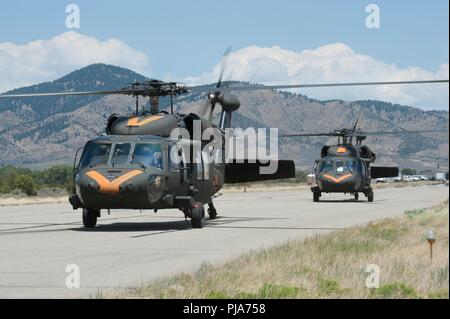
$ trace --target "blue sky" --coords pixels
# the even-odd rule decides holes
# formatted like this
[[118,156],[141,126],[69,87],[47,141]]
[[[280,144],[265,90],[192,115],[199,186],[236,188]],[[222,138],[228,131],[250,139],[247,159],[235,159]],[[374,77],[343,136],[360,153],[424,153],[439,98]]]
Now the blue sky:
[[[395,1],[301,1],[287,0],[267,1],[263,0],[247,1],[240,0],[212,1],[201,0],[191,1],[151,1],[137,0],[129,2],[98,0],[57,1],[53,0],[28,1],[16,0],[2,3],[0,14],[0,43],[12,42],[16,45],[24,45],[35,40],[47,40],[68,31],[65,25],[65,6],[71,2],[79,5],[81,12],[81,28],[75,31],[102,41],[116,38],[135,50],[146,55],[149,62],[141,71],[152,77],[181,79],[189,77],[198,77],[213,70],[226,47],[232,43],[234,53],[249,46],[266,47],[279,47],[285,50],[299,53],[305,50],[313,50],[329,44],[343,43],[357,53],[369,56],[388,65],[394,64],[400,69],[416,67],[433,73],[449,61],[449,4],[448,0],[416,1],[399,0]],[[381,9],[381,29],[368,29],[365,25],[366,14],[365,9],[369,3],[376,3]],[[124,66],[133,67],[133,62],[124,62]]]

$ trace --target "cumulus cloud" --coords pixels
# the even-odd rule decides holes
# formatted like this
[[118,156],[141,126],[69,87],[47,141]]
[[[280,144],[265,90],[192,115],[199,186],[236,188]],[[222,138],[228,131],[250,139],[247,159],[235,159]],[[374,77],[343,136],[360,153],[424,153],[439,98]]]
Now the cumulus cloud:
[[103,41],[71,31],[47,40],[37,40],[21,45],[10,43],[0,43],[0,92],[45,81],[53,80],[75,70],[93,63],[106,63],[129,68],[142,73],[148,73],[149,59],[145,54],[132,48],[123,42],[114,38]]
[[[442,64],[436,71],[430,71],[415,67],[401,68],[394,64],[384,62],[367,55],[356,53],[347,45],[339,43],[322,46],[313,50],[307,50],[300,52],[295,52],[276,47],[267,48],[255,46],[250,46],[230,54],[227,67],[228,77],[232,76],[232,80],[247,81],[264,84],[296,84],[338,82],[418,80],[449,79],[449,63]],[[389,86],[340,88],[303,89],[298,92],[319,99],[340,99],[349,100],[374,99],[415,106],[425,109],[448,109],[449,103],[449,94],[448,85],[444,84],[430,85],[421,85]],[[203,84],[217,81],[220,71],[220,62],[212,71],[198,76],[185,79],[189,84]]]

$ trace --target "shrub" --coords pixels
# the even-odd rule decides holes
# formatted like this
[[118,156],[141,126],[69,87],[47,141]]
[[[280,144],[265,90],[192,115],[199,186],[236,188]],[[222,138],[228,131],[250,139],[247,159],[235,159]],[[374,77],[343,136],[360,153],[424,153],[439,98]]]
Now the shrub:
[[33,180],[30,176],[20,175],[16,178],[15,182],[16,188],[20,190],[25,194],[28,196],[35,196],[37,195],[36,186]]
[[25,168],[10,166],[0,166],[0,193],[5,194],[10,194],[16,190],[19,190],[29,196],[35,196],[38,190],[45,188],[55,188],[64,189],[68,191],[72,191],[73,185],[73,181],[72,168],[67,165],[61,165],[42,170],[32,170]]
[[341,290],[338,282],[334,280],[324,279],[320,279],[318,284],[319,294],[327,295],[332,294],[337,294],[341,293]]
[[385,284],[375,291],[376,294],[384,298],[414,298],[418,297],[416,292],[413,288],[406,285],[402,283],[393,283],[389,284]]
[[261,298],[278,299],[295,298],[297,295],[301,290],[300,288],[291,286],[283,285],[276,285],[268,283],[265,283],[260,289],[258,293],[259,297]]

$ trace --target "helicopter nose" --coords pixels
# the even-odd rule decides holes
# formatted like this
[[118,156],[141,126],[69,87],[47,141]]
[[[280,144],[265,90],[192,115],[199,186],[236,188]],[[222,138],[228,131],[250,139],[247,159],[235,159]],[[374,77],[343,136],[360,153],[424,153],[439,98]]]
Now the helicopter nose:
[[79,196],[83,202],[98,208],[149,208],[154,203],[161,199],[163,195],[165,180],[162,176],[154,175],[138,170],[134,170],[118,174],[114,176],[107,175],[106,172],[99,172],[89,171],[78,178],[77,188]]
[[323,174],[319,179],[319,185],[322,190],[336,192],[352,192],[360,188],[360,179],[356,175],[352,174],[348,174],[340,176],[335,176],[328,174]]
[[343,175],[339,177],[336,177],[329,174],[325,174],[323,177],[330,181],[335,183],[338,184],[342,182],[347,180],[353,176],[353,174],[349,174]]
[[85,187],[93,191],[97,191],[104,194],[109,194],[114,195],[119,193],[124,190],[125,182],[129,188],[132,183],[127,183],[144,172],[140,170],[132,170],[124,173],[121,171],[114,171],[106,174],[93,170],[86,173],[84,178],[81,179],[81,187]]

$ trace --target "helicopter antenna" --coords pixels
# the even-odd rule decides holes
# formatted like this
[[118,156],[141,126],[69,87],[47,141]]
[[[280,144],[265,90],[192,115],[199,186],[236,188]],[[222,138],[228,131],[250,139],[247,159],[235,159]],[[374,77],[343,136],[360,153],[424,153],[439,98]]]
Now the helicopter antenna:
[[101,135],[100,132],[97,131],[93,128],[80,122],[77,120],[72,119],[72,123],[73,121],[76,125],[77,124],[86,130],[87,130],[93,133],[97,136],[100,136]]
[[136,96],[136,107],[135,112],[137,116],[139,112],[139,98],[140,97]]
[[[353,126],[352,132],[355,134],[357,130],[359,121],[360,119],[361,114],[359,114]],[[353,140],[353,136],[352,134],[349,138],[349,144],[352,144]],[[357,138],[357,142],[359,142],[358,137],[355,138]]]
[[360,117],[361,113],[360,116],[359,114],[355,122],[353,127],[353,131],[356,131],[359,121]]
[[253,81],[254,79],[258,74],[262,67],[260,65],[258,68],[254,73],[248,82],[249,83]]

